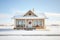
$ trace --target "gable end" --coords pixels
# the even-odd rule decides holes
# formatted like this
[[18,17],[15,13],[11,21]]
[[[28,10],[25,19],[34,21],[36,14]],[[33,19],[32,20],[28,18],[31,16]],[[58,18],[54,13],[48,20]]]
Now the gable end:
[[37,17],[37,15],[33,12],[30,10],[25,14],[23,15],[26,16],[33,16]]

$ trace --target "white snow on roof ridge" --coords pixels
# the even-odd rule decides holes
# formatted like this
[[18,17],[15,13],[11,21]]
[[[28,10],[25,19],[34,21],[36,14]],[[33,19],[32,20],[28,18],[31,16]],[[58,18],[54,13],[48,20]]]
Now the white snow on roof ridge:
[[[37,15],[38,18],[45,18],[45,14],[43,12],[37,11],[31,11],[36,15]],[[26,12],[22,13],[15,13],[17,14],[13,17],[16,18],[20,18],[24,16],[25,13],[26,15]],[[32,17],[34,16],[30,17],[32,16],[25,16],[28,17],[34,18]]]
[[34,11],[35,14],[39,17],[45,17],[47,16],[43,13],[45,12],[36,11],[38,12]]

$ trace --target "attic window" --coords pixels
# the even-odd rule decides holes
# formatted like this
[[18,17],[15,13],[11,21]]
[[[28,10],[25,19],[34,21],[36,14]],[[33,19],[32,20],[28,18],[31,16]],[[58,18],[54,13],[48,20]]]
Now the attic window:
[[31,13],[28,14],[31,15]]

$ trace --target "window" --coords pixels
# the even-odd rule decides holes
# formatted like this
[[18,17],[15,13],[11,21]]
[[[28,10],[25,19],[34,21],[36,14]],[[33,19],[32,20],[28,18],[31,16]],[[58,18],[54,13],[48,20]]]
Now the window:
[[38,21],[38,25],[42,26],[42,21],[40,21],[42,20]]
[[34,26],[35,26],[37,25],[42,26],[42,21],[40,20],[34,20]]
[[34,20],[34,26],[38,25],[38,21],[36,20]]
[[28,14],[31,15],[31,13]]

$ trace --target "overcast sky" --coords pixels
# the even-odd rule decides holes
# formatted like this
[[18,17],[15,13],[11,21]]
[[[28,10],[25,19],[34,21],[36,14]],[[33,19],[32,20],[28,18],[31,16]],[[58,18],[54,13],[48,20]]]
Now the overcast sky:
[[[60,19],[60,0],[0,0],[0,24],[5,23],[10,23],[11,21],[11,17],[17,13],[18,12],[26,11],[31,10],[34,8],[36,12],[37,11],[43,12],[47,14],[48,17],[48,14],[50,18],[51,17],[49,20],[51,20],[55,21],[53,20],[58,21],[57,23],[60,22],[59,19],[60,21],[59,17]],[[53,14],[54,17],[53,18],[52,17]],[[54,18],[54,20],[53,19]]]

